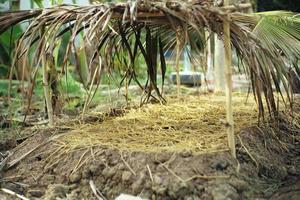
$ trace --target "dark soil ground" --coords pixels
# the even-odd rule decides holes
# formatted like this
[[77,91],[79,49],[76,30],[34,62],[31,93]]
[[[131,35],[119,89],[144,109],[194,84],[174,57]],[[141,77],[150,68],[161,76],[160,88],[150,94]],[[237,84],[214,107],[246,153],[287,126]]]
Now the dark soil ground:
[[[6,164],[0,172],[1,188],[5,188],[32,199],[45,199],[49,200],[62,199],[74,200],[81,199],[97,199],[90,186],[95,185],[98,190],[98,195],[105,199],[113,199],[122,193],[136,195],[146,199],[184,199],[188,200],[197,199],[233,200],[242,199],[275,199],[296,200],[300,199],[300,133],[298,120],[288,120],[287,113],[283,113],[276,124],[270,123],[264,123],[259,126],[245,127],[237,137],[237,159],[233,159],[227,151],[218,152],[207,154],[197,154],[187,151],[173,153],[169,152],[122,152],[112,148],[99,146],[87,149],[79,149],[75,151],[60,153],[56,138],[67,131],[63,128],[46,128],[35,130],[35,134],[24,141],[14,149],[9,149],[17,144],[15,142],[7,143],[8,147],[2,146],[1,151],[10,150],[11,154],[8,158]],[[15,197],[0,191],[0,199],[17,199]],[[298,108],[296,115],[300,113]],[[3,155],[2,160],[7,156]]]

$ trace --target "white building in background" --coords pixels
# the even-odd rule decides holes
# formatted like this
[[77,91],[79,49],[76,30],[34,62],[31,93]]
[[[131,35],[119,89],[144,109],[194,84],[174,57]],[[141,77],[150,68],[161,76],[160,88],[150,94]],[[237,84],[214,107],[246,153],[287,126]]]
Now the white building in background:
[[9,11],[10,9],[10,1],[5,1],[4,3],[0,3],[0,12]]

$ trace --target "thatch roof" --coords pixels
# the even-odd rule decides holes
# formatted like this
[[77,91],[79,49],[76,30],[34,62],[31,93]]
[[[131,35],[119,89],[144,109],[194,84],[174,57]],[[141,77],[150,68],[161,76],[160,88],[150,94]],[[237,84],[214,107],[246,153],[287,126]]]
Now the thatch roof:
[[[169,1],[141,1],[113,4],[104,4],[85,6],[63,5],[33,11],[13,13],[1,13],[0,18],[0,34],[10,26],[27,19],[32,19],[30,25],[19,41],[19,45],[16,51],[16,59],[27,56],[30,48],[35,48],[35,58],[31,63],[40,66],[43,55],[52,56],[59,41],[66,32],[71,34],[64,56],[64,64],[62,69],[64,73],[68,58],[72,53],[76,36],[83,32],[84,45],[90,46],[93,50],[93,56],[89,61],[90,67],[96,59],[101,63],[105,63],[106,67],[113,68],[116,59],[126,67],[126,77],[134,81],[151,96],[152,89],[162,98],[157,83],[158,68],[160,67],[163,78],[166,70],[164,54],[169,48],[176,49],[177,57],[186,44],[191,46],[190,59],[194,64],[198,63],[199,57],[195,56],[201,53],[205,44],[204,30],[206,30],[223,38],[223,24],[228,18],[227,8],[218,8],[213,6],[211,1],[201,0],[181,1],[177,0]],[[241,67],[252,81],[252,87],[261,112],[263,113],[263,93],[270,111],[277,111],[275,97],[272,88],[273,84],[280,95],[282,90],[279,83],[281,80],[289,100],[291,100],[289,89],[290,79],[285,60],[291,62],[300,58],[300,16],[287,12],[272,12],[257,14],[248,14],[234,13],[230,14],[230,33],[231,43],[241,61]],[[145,86],[141,85],[136,74],[136,60],[138,55],[142,55],[147,65],[148,80]]]

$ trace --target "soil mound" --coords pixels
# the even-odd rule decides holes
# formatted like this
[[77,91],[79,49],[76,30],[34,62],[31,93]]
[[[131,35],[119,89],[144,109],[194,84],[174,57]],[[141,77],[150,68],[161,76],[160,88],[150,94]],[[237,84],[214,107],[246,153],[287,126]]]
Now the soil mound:
[[[289,185],[296,184],[300,176],[300,170],[296,167],[300,165],[300,137],[299,128],[300,116],[296,113],[282,112],[275,123],[264,123],[259,126],[255,125],[255,110],[251,104],[235,106],[236,123],[238,160],[233,159],[225,148],[226,138],[222,132],[224,124],[221,119],[225,112],[222,108],[222,101],[212,103],[215,107],[202,104],[201,100],[193,101],[194,96],[190,101],[179,104],[175,102],[165,106],[157,105],[149,105],[140,109],[128,110],[118,116],[94,117],[96,122],[81,125],[75,122],[52,128],[39,129],[38,133],[33,136],[14,149],[13,154],[9,156],[5,170],[2,175],[1,187],[9,189],[32,199],[114,199],[122,193],[136,195],[146,199],[245,199],[281,197],[276,191]],[[196,102],[207,109],[200,112]],[[299,193],[289,193],[291,197],[298,196]],[[207,97],[213,101],[217,98]],[[170,127],[165,129],[161,127]]]

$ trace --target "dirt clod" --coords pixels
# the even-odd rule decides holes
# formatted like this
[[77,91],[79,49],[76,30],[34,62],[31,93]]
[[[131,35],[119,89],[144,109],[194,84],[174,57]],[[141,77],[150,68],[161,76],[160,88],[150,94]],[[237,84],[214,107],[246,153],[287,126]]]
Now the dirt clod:
[[240,193],[247,190],[249,187],[249,183],[246,182],[246,181],[238,179],[239,178],[231,178],[233,179],[229,180],[229,184],[231,185]]
[[288,170],[288,174],[293,175],[297,175],[295,176],[300,175],[300,169],[295,166],[289,166]]
[[91,175],[91,171],[90,171],[89,167],[87,167],[83,169],[82,174],[82,178],[85,179],[89,179]]
[[153,178],[154,183],[159,185],[162,184],[163,180],[162,179],[159,175],[154,175]]
[[28,190],[28,192],[26,192],[30,195],[28,196],[37,197],[38,198],[43,196],[44,195],[44,191],[40,189],[31,189],[33,190]]
[[181,156],[184,158],[191,157],[193,154],[193,152],[189,150],[185,150],[181,152]]
[[4,141],[0,141],[0,151],[6,151],[11,149],[17,146],[17,142],[16,139],[10,138]]
[[115,173],[116,175],[117,170],[116,169],[112,167],[113,168],[107,168],[109,167],[105,168],[102,172],[102,175],[106,178],[111,178]]
[[92,164],[89,168],[90,172],[94,175],[96,176],[101,174],[101,166],[96,164]]
[[81,177],[81,173],[77,172],[76,172],[72,174],[71,174],[69,178],[69,182],[72,183],[76,183],[80,182],[82,175]]
[[217,170],[221,171],[226,170],[229,165],[229,162],[226,160],[220,160],[216,161],[213,165],[213,169],[214,168]]
[[49,185],[46,191],[45,197],[44,200],[56,200],[58,198],[65,198],[67,193],[69,193],[69,187],[65,185],[61,184],[52,184],[54,185]]
[[126,182],[130,180],[132,175],[132,173],[128,171],[124,171],[122,174],[122,181]]
[[50,184],[54,183],[55,179],[55,175],[48,174],[43,177],[43,181],[48,184]]
[[144,183],[146,178],[146,174],[143,172],[141,172],[139,177],[131,186],[134,193],[139,193],[137,192],[142,191],[143,187],[144,187]]
[[214,185],[211,190],[211,194],[212,194],[214,200],[238,200],[240,199],[239,195],[237,191],[234,187],[229,184],[225,183],[221,183],[223,184]]

